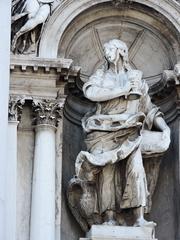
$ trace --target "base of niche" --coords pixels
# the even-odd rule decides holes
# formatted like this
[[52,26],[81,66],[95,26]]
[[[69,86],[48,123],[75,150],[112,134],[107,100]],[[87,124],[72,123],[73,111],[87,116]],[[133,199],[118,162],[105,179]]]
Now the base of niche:
[[132,227],[116,226],[98,225],[93,225],[90,230],[86,235],[86,238],[81,238],[78,240],[157,240],[155,237],[155,229],[152,227]]

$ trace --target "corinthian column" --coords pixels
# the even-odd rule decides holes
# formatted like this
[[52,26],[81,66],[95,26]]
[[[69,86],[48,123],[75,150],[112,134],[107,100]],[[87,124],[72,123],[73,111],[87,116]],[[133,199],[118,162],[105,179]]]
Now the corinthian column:
[[58,118],[61,117],[62,110],[63,104],[63,100],[51,101],[53,100],[34,100],[33,105],[35,116],[35,121],[36,125],[35,129],[36,133],[35,140],[34,166],[33,177],[32,201],[31,214],[31,223],[30,240],[55,240],[55,157],[55,137],[56,127],[58,123]]
[[20,120],[21,115],[22,111],[22,105],[24,105],[25,101],[23,98],[19,97],[13,97],[11,96],[9,100],[9,108],[8,135],[8,151],[7,156],[8,154],[7,163],[7,173],[8,177],[6,182],[7,182],[8,195],[7,198],[7,203],[8,209],[7,207],[6,215],[9,220],[8,224],[12,227],[7,231],[6,235],[6,239],[9,240],[15,240],[16,238],[16,190],[17,168],[17,127]]

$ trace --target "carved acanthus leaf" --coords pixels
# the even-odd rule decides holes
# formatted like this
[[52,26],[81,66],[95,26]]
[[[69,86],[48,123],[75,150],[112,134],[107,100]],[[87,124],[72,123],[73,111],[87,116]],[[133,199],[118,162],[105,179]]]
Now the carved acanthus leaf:
[[16,96],[10,96],[9,103],[9,109],[8,113],[9,121],[20,121],[21,116],[22,112],[22,106],[23,106],[25,102],[25,98],[24,97]]
[[43,124],[47,124],[55,126],[57,126],[58,121],[61,117],[62,119],[62,112],[64,104],[64,99],[61,98],[61,99],[54,100],[50,99],[34,99],[33,102],[34,119],[34,123],[38,125]]

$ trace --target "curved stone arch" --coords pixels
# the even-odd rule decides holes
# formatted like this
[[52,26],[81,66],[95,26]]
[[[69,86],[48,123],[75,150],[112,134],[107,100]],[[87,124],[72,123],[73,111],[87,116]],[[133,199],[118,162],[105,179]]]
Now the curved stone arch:
[[[86,0],[88,1],[81,0],[77,1],[71,0],[67,0],[60,5],[53,14],[49,20],[43,32],[40,43],[39,48],[39,56],[42,57],[57,58],[58,48],[59,42],[64,32],[73,19],[83,12],[87,10],[91,7],[103,3],[112,2],[112,0]],[[157,0],[134,0],[132,1],[149,7],[155,10],[161,14],[174,26],[178,33],[180,33],[180,4],[174,0],[168,1],[170,0],[165,0],[161,3]],[[179,61],[180,55],[178,50],[177,57]]]

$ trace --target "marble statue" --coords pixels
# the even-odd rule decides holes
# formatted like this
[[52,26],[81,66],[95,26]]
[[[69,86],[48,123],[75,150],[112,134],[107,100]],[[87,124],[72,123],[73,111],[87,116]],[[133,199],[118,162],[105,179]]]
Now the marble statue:
[[127,225],[126,219],[122,219],[122,214],[131,210],[133,218],[131,224],[134,226],[154,226],[155,223],[146,221],[144,215],[149,194],[146,174],[144,168],[142,156],[150,156],[164,153],[168,149],[170,142],[170,130],[163,118],[163,116],[158,107],[151,102],[146,81],[142,79],[142,71],[131,69],[128,58],[128,49],[126,44],[120,40],[114,39],[104,44],[104,52],[107,63],[105,67],[98,69],[83,86],[83,93],[86,98],[96,103],[96,111],[88,113],[82,118],[82,126],[86,134],[85,142],[88,150],[79,152],[75,165],[76,176],[69,183],[67,194],[70,207],[74,215],[85,232],[94,224],[121,225]]
[[[32,46],[36,44],[36,42],[38,42],[41,32],[41,30],[38,31],[38,34],[35,34],[32,32],[36,27],[41,26],[45,23],[49,16],[51,11],[51,4],[55,1],[53,0],[12,0],[12,24],[13,24],[12,28],[13,32],[12,43],[12,52],[16,53],[22,53],[27,52],[28,45],[30,45],[32,49],[28,51],[35,51]],[[23,39],[18,43],[19,38],[22,37],[23,35]],[[30,36],[27,36],[29,32]]]

